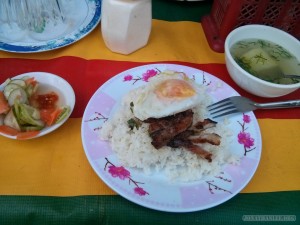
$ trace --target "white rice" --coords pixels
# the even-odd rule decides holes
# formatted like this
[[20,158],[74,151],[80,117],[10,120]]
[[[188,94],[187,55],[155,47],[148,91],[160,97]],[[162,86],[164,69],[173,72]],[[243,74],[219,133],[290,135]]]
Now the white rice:
[[[127,121],[135,116],[130,109],[130,104],[136,96],[139,96],[140,87],[129,92],[124,98],[119,108],[116,112],[103,126],[100,133],[100,138],[109,141],[113,150],[121,164],[126,167],[141,169],[145,174],[150,175],[157,172],[162,173],[171,180],[186,182],[200,180],[208,176],[215,175],[221,172],[223,165],[229,163],[237,164],[240,158],[232,155],[229,147],[233,137],[232,133],[228,128],[228,123],[226,127],[225,121],[219,122],[216,127],[206,130],[206,132],[219,134],[221,137],[221,144],[217,146],[205,143],[200,145],[206,150],[214,154],[210,163],[206,160],[191,152],[183,148],[173,148],[165,146],[158,150],[153,147],[151,143],[151,138],[148,133],[148,124],[144,123],[138,129],[134,128],[132,131],[128,126]],[[201,87],[203,99],[202,103],[193,109],[194,115],[194,122],[201,121],[207,118],[208,113],[206,107],[211,101],[209,96],[205,94],[205,87]]]

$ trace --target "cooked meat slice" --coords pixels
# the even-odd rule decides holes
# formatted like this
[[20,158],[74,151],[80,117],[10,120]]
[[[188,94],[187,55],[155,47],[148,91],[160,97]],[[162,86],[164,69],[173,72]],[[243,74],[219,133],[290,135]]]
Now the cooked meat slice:
[[195,144],[193,142],[191,139],[188,138],[195,133],[191,130],[187,130],[177,135],[171,140],[169,141],[167,145],[173,148],[183,147],[188,150],[193,152],[198,155],[202,158],[208,160],[208,162],[211,162],[212,160],[212,154],[204,149],[202,147]]
[[166,120],[165,120],[161,119],[163,120],[158,120],[149,124],[149,128],[148,130],[149,134],[151,134],[159,130],[165,129],[169,127],[170,125],[170,121]]
[[201,147],[197,145],[193,144],[191,140],[187,139],[173,138],[168,144],[168,146],[175,148],[182,147],[193,152],[198,155],[202,158],[208,160],[208,162],[211,162],[212,160],[212,154]]
[[186,130],[175,136],[174,139],[188,139],[189,137],[194,135],[195,134],[194,130],[188,130],[190,129]]
[[188,138],[194,143],[209,143],[213,145],[220,145],[221,141],[221,136],[217,135],[219,134],[213,133],[200,133],[200,135],[198,136],[192,136]]
[[149,127],[148,131],[150,135],[152,133],[154,132],[162,129],[166,129],[171,126],[172,126],[172,124],[177,117],[178,120],[178,117],[182,116],[182,115],[184,112],[173,115],[161,118],[148,118],[142,122],[149,123]]
[[200,146],[194,143],[209,143],[215,145],[220,145],[220,136],[214,133],[211,134],[207,133],[202,133],[202,130],[215,126],[216,122],[209,119],[206,119],[197,123],[192,127],[193,117],[193,110],[188,110],[183,112],[175,114],[175,115],[157,119],[155,118],[150,118],[142,122],[149,123],[149,134],[152,139],[151,144],[157,149],[167,145],[173,148],[183,147],[188,150],[193,152],[209,162],[213,161],[212,160],[212,154],[204,149]]
[[212,162],[212,153],[211,153],[207,151],[201,147],[197,145],[189,145],[191,146],[187,147],[187,149],[195,153],[201,157],[207,160],[209,161],[207,162]]
[[202,121],[197,122],[193,127],[200,130],[207,129],[213,127],[215,127],[217,123],[217,122],[214,121],[208,118],[209,119],[205,119]]
[[[174,116],[162,118],[162,120],[166,120],[166,118],[169,122],[169,126],[167,126],[161,129],[159,129],[151,133],[150,131],[150,135],[152,139],[152,145],[157,149],[167,145],[168,142],[174,137],[184,131],[188,129],[192,124],[193,118],[193,114],[192,110],[189,110],[182,112],[174,115]],[[158,127],[164,127],[161,125],[155,125]],[[163,122],[163,126],[167,123]],[[151,122],[149,126],[150,128],[151,126]]]
[[174,148],[185,147],[189,146],[191,143],[192,142],[186,139],[173,139],[167,143],[167,146]]
[[190,136],[190,132],[189,131],[185,131],[172,138],[167,144],[167,146],[174,148],[185,147],[187,147],[193,144],[192,143],[188,138]]
[[164,146],[173,138],[172,133],[174,133],[174,129],[170,130],[171,129],[163,129],[155,132],[150,135],[152,139],[152,140],[151,144],[157,149],[158,149]]
[[160,118],[153,118],[151,117],[145,120],[143,120],[143,122],[148,123],[152,123],[159,122],[163,120],[167,120],[168,121],[174,119],[174,117],[178,116],[183,113],[186,112],[186,111],[182,112],[181,112],[173,115]]

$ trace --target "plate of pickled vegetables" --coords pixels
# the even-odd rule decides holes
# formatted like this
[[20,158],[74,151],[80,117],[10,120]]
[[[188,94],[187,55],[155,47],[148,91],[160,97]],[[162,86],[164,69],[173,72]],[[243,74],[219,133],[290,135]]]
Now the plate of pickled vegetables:
[[55,130],[61,126],[70,116],[75,106],[75,97],[74,90],[68,82],[62,78],[54,74],[43,72],[29,72],[7,79],[4,83],[0,85],[0,135],[10,138],[21,140],[30,139],[42,136]]

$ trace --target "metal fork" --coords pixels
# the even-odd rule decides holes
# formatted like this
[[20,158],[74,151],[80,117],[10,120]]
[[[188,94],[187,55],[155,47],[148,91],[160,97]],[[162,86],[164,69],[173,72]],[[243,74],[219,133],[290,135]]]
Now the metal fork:
[[300,107],[300,99],[296,100],[284,101],[265,103],[257,103],[247,98],[240,96],[234,96],[222,100],[213,104],[212,104],[207,107],[213,118],[216,118],[239,112],[247,112],[252,111],[258,109],[266,109],[285,108]]

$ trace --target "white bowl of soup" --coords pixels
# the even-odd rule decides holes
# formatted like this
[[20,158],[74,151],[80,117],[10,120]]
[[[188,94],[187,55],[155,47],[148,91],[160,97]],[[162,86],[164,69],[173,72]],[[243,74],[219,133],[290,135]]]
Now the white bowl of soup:
[[248,92],[258,96],[270,98],[282,96],[290,93],[300,88],[300,79],[296,78],[290,78],[289,75],[300,75],[300,42],[293,36],[279,29],[270,26],[262,25],[246,25],[237,28],[230,32],[225,41],[225,59],[227,69],[232,79],[242,88]]

